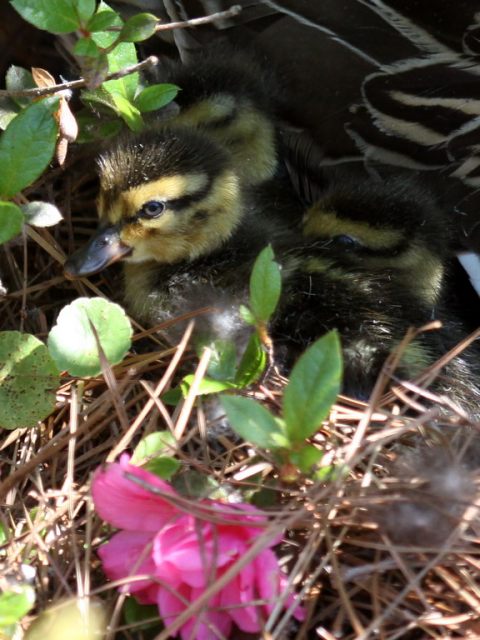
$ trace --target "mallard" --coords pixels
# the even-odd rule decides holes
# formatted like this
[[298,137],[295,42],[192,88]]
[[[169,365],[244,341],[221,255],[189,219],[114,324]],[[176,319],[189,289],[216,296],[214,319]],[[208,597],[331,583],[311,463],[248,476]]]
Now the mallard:
[[[344,391],[361,398],[367,396],[385,360],[411,325],[420,326],[435,318],[441,308],[445,235],[442,216],[434,202],[411,185],[393,180],[381,187],[341,177],[315,206],[321,225],[310,237],[310,210],[302,223],[303,204],[292,195],[282,206],[244,185],[234,155],[199,128],[170,125],[119,140],[114,147],[100,157],[99,232],[64,265],[68,277],[82,277],[99,270],[121,257],[125,262],[125,302],[133,317],[152,325],[199,306],[213,306],[219,311],[200,324],[201,339],[243,335],[237,306],[246,300],[250,272],[258,252],[270,242],[282,268],[283,292],[280,306],[271,326],[272,336],[279,349],[285,371],[310,342],[334,327],[341,332],[345,361]],[[460,334],[453,320],[440,310],[437,315],[448,322],[448,331],[423,334],[407,349],[398,374],[410,377],[435,360]],[[465,360],[458,359],[450,369],[460,388],[471,371]],[[437,238],[427,250],[427,230]],[[417,271],[428,261],[429,265],[418,278]]]

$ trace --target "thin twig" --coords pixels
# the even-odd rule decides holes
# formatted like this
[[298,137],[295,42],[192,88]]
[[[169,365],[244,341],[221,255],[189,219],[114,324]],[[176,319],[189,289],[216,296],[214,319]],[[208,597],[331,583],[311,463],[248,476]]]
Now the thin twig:
[[172,22],[164,24],[160,24],[156,26],[155,31],[158,32],[195,26],[199,26],[211,23],[217,20],[226,19],[237,16],[242,11],[242,7],[239,5],[234,5],[227,10],[201,17],[191,19],[184,21]]
[[[0,90],[0,96],[17,97],[30,97],[34,98],[53,94],[67,90],[76,89],[84,87],[87,83],[87,79],[80,79],[66,82],[46,87],[38,87],[22,90],[13,91],[5,90]],[[158,58],[155,56],[149,56],[148,58],[136,64],[125,67],[116,72],[107,75],[104,81],[119,79],[131,74],[142,70],[149,67],[158,65]]]

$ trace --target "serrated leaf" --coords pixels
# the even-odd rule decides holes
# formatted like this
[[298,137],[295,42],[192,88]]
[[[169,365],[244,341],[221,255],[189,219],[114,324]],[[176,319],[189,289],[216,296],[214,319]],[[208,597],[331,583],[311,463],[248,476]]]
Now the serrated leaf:
[[73,49],[73,53],[78,56],[91,57],[95,58],[99,56],[101,52],[99,48],[94,41],[90,38],[80,38],[75,44]]
[[35,602],[35,593],[33,588],[29,585],[17,585],[14,590],[5,591],[0,594],[0,628],[17,623],[24,617],[33,606]]
[[77,10],[77,5],[85,0],[11,0],[11,4],[24,19],[40,29],[56,34],[73,32],[81,26],[81,22]]
[[281,278],[279,265],[274,260],[274,254],[270,244],[260,253],[255,262],[250,279],[250,307],[257,321],[265,323],[268,321],[275,310],[279,300],[281,291]]
[[135,97],[135,105],[142,113],[154,111],[160,109],[170,103],[177,95],[180,89],[176,85],[166,83],[162,84],[157,84],[146,87]]
[[0,332],[0,426],[7,429],[12,429],[20,427],[30,427],[50,414],[55,406],[55,391],[59,383],[59,372],[45,345],[34,336],[14,331]]
[[63,220],[63,217],[59,209],[51,203],[40,201],[33,201],[21,206],[21,208],[25,217],[25,222],[33,226],[40,227],[48,227],[56,224]]
[[58,98],[48,98],[32,104],[11,121],[0,140],[0,165],[3,169],[0,173],[0,194],[5,197],[11,197],[36,180],[48,165],[53,156],[55,148],[58,126],[53,114],[58,107]]
[[142,117],[140,112],[130,101],[120,94],[112,93],[112,97],[117,109],[117,112],[131,130],[135,132],[141,131],[144,125]]
[[265,369],[267,362],[267,355],[265,350],[262,345],[257,333],[253,333],[250,338],[239,365],[234,381],[238,387],[243,388],[257,381]]
[[154,35],[159,20],[155,15],[148,13],[140,13],[128,19],[122,27],[119,38],[124,42],[136,42],[143,41]]
[[337,331],[331,331],[311,345],[302,355],[295,365],[291,373],[289,382],[284,391],[283,408],[283,414],[289,439],[293,442],[300,442],[312,435],[327,416],[341,388],[342,372],[342,357],[339,337]]
[[[122,42],[117,45],[111,53],[107,56],[109,72],[112,73],[129,66],[136,64],[138,60],[135,45],[132,43]],[[138,88],[139,78],[138,71],[123,78],[104,82],[103,88],[110,93],[120,94],[129,101],[133,101]],[[118,38],[118,33],[105,31],[101,32],[92,33],[91,38],[100,48],[109,48]],[[112,26],[123,26],[123,22],[120,17],[105,3],[101,2],[99,6],[98,12],[109,12],[116,15],[116,19]]]
[[13,203],[7,202],[0,202],[0,244],[8,241],[20,233],[22,229],[24,221],[23,213],[19,207]]
[[278,423],[270,412],[253,399],[233,396],[224,396],[219,399],[222,406],[232,427],[242,438],[251,443],[266,449],[273,449],[281,447],[287,447],[289,443],[285,436],[281,431]]
[[89,32],[93,32],[102,31],[116,24],[118,25],[118,14],[113,11],[98,11],[89,21],[86,28]]
[[58,367],[62,370],[66,370],[73,376],[96,376],[101,372],[101,368],[96,338],[91,328],[90,323],[94,324],[100,344],[109,363],[113,365],[121,361],[131,346],[132,327],[123,309],[118,305],[101,298],[79,298],[62,309],[58,317],[56,325],[51,329],[48,338],[48,348]]
[[[36,86],[30,71],[22,67],[14,65],[11,65],[8,69],[5,77],[6,89],[11,92],[24,91],[24,90],[33,88]],[[18,105],[24,107],[31,103],[31,99],[27,97],[20,97],[16,96],[11,99]]]
[[167,455],[171,456],[177,449],[177,444],[173,434],[168,431],[160,431],[149,434],[139,442],[134,451],[131,460],[131,464],[136,465],[141,465],[147,459],[163,455]]

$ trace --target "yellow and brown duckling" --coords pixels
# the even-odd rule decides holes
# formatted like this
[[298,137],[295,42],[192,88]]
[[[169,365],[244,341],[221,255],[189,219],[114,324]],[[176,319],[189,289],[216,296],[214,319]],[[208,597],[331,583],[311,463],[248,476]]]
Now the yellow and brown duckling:
[[[388,354],[401,340],[409,327],[423,325],[437,316],[448,323],[448,331],[422,334],[407,352],[398,374],[409,378],[440,355],[461,336],[454,320],[441,310],[444,239],[443,219],[433,201],[410,185],[402,185],[394,180],[373,189],[371,184],[341,179],[317,206],[323,222],[312,238],[305,237],[301,222],[302,205],[296,200],[280,205],[245,187],[232,154],[199,129],[169,126],[123,139],[100,158],[99,233],[65,263],[68,277],[81,277],[100,270],[118,258],[125,259],[125,303],[134,317],[151,325],[201,306],[215,306],[220,311],[200,326],[201,340],[218,337],[222,331],[234,339],[242,335],[236,309],[246,299],[251,268],[260,250],[270,242],[282,267],[283,293],[278,312],[271,325],[272,337],[286,352],[285,367],[313,340],[334,327],[341,333],[345,359],[345,391],[360,398],[368,395]],[[464,383],[473,378],[471,363],[458,359],[450,369],[452,385],[462,396]],[[429,248],[430,267],[418,278],[417,271],[422,262],[420,255],[430,235],[437,240]],[[472,384],[473,394],[478,398],[478,389]],[[307,217],[305,232],[311,231]]]

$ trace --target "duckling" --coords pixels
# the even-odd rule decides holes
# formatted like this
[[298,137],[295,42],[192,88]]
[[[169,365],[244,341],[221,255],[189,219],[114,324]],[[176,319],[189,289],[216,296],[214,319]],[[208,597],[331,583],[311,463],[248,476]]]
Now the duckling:
[[184,61],[163,60],[159,68],[156,81],[173,83],[181,88],[175,101],[180,111],[173,117],[173,124],[187,126],[199,129],[221,145],[228,147],[240,178],[247,185],[258,185],[270,179],[276,174],[279,167],[278,139],[275,109],[278,94],[277,83],[273,73],[263,61],[261,54],[237,50],[230,44],[218,42],[191,55]]
[[[99,233],[65,263],[65,272],[70,278],[81,277],[102,269],[116,259],[125,259],[125,301],[132,315],[152,325],[190,309],[192,304],[214,305],[227,315],[226,327],[234,333],[239,322],[235,312],[240,302],[246,302],[250,270],[259,251],[270,242],[282,267],[283,289],[279,310],[271,325],[272,338],[286,354],[283,365],[287,371],[298,354],[313,340],[334,327],[341,332],[345,363],[344,391],[362,399],[368,395],[385,360],[411,325],[418,326],[430,321],[441,304],[442,218],[436,219],[437,210],[429,199],[393,182],[373,192],[364,184],[350,189],[351,204],[359,199],[361,210],[349,208],[348,196],[332,193],[319,209],[327,215],[312,239],[299,222],[303,206],[297,199],[295,212],[258,197],[257,190],[244,187],[234,156],[203,132],[189,127],[169,126],[124,139],[100,158]],[[448,331],[422,334],[407,352],[400,366],[400,374],[410,377],[435,360],[460,335],[454,320],[448,318]],[[439,231],[438,244],[431,247],[432,267],[425,270],[423,285],[415,287],[411,281],[419,264],[417,254],[429,224]],[[473,377],[472,366],[466,359],[458,359],[451,373],[458,390]],[[410,276],[404,283],[389,262],[395,252],[404,257],[401,270]],[[215,318],[202,326],[203,337],[214,337],[219,326]],[[380,213],[374,224],[365,222],[376,210],[390,212],[387,225]],[[410,225],[407,235],[403,232],[404,218]]]

